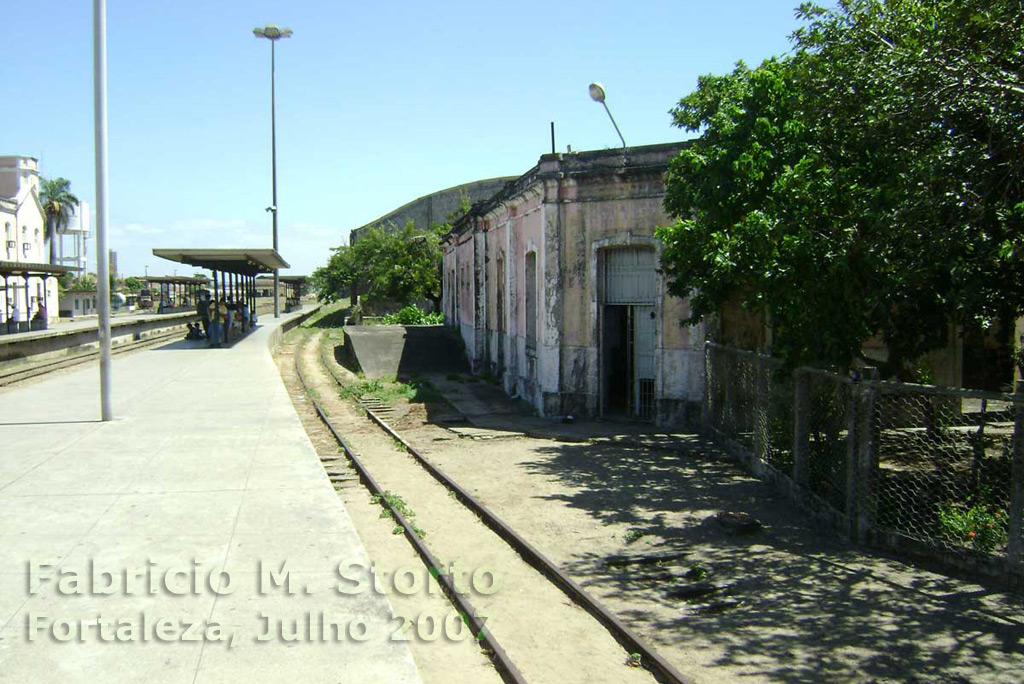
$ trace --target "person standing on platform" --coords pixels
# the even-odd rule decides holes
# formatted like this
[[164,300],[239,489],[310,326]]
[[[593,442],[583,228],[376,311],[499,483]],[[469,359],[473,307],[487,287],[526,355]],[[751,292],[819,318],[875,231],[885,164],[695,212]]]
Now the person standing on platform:
[[209,312],[210,306],[210,296],[208,292],[204,290],[198,299],[197,306],[197,314],[199,315],[203,331],[204,337],[209,338],[210,334],[210,316]]
[[235,305],[232,298],[228,296],[225,306],[225,326],[224,339],[225,343],[230,342],[231,333],[231,329],[235,316]]
[[220,302],[214,301],[209,305],[210,325],[210,333],[209,337],[210,341],[209,347],[221,347],[224,317],[225,311],[222,298]]

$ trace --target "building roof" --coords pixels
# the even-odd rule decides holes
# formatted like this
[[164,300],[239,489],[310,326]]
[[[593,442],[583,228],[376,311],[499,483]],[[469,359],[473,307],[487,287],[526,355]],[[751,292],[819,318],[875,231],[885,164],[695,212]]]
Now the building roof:
[[271,248],[249,248],[229,249],[208,248],[186,249],[154,248],[152,251],[155,256],[196,267],[250,276],[260,273],[268,273],[278,269],[291,267],[277,251]]
[[621,148],[564,153],[545,154],[540,157],[538,164],[522,175],[508,182],[490,198],[473,204],[469,211],[454,222],[449,232],[442,236],[442,241],[450,240],[470,230],[474,222],[504,203],[542,181],[569,178],[573,178],[578,181],[588,177],[615,176],[624,178],[641,174],[664,174],[670,160],[679,154],[681,150],[693,143],[690,139],[686,141],[627,147],[626,155]]
[[20,276],[25,274],[34,275],[61,275],[65,273],[76,271],[75,267],[70,267],[40,263],[28,262],[17,262],[0,260],[0,275],[5,276]]

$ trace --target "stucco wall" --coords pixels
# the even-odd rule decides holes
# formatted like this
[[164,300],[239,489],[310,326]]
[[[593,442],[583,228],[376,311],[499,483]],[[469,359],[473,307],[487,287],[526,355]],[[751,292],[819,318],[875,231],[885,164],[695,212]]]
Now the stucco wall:
[[[621,167],[617,151],[543,156],[538,165],[485,205],[459,222],[444,244],[444,272],[459,272],[458,310],[450,282],[444,295],[449,321],[461,330],[476,373],[485,370],[499,375],[507,392],[524,397],[543,415],[597,415],[601,412],[599,268],[601,249],[644,244],[660,252],[660,242],[653,237],[655,228],[670,222],[662,207],[664,163],[679,150],[679,145],[637,148],[636,167]],[[661,294],[657,301],[656,384],[659,423],[679,422],[700,401],[703,379],[703,327],[683,328],[679,321],[688,313],[688,303],[669,295],[659,275]],[[537,339],[535,347],[527,346],[526,257],[531,251],[537,254]],[[466,271],[472,272],[473,288],[465,289]],[[502,307],[497,306],[498,292],[505,294]]]

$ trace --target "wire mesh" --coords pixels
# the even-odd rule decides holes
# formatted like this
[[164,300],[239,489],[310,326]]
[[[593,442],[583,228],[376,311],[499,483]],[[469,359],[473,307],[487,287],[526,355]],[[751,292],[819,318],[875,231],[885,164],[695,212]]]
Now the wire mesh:
[[1012,521],[1015,474],[1013,468],[1015,441],[1015,425],[1022,423],[1017,413],[1024,410],[1023,396],[871,380],[854,381],[844,376],[811,368],[783,374],[779,360],[711,343],[707,346],[706,420],[717,434],[782,473],[791,476],[845,519],[856,524],[848,530],[859,537],[868,530],[894,533],[943,552],[1007,558],[1009,536],[1020,528],[1024,547],[1024,523]]
[[808,398],[804,407],[807,423],[807,445],[806,466],[808,487],[838,511],[845,511],[847,507],[847,464],[849,456],[851,384],[846,378],[829,373],[809,371],[801,371],[806,379]]
[[950,550],[996,554],[1005,553],[1008,541],[1014,429],[1013,403],[1000,399],[1001,395],[967,398],[955,390],[925,392],[916,388],[881,385],[875,402],[874,427],[877,432],[878,475],[875,484],[877,526]]
[[738,444],[751,454],[787,474],[792,474],[793,461],[792,452],[793,419],[792,410],[792,379],[780,373],[781,363],[776,359],[718,345],[708,345],[707,374],[708,412],[711,425],[718,433]]

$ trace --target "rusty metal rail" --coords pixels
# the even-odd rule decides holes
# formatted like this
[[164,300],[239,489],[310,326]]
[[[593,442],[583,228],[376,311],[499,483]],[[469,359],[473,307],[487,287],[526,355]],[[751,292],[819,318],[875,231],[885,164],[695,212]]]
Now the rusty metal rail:
[[307,340],[302,340],[296,347],[294,358],[294,368],[299,381],[314,407],[320,419],[330,431],[357,472],[364,485],[374,494],[380,497],[380,501],[390,512],[394,519],[402,528],[405,536],[442,588],[449,601],[456,607],[468,625],[478,643],[485,645],[491,652],[491,658],[497,671],[504,681],[513,684],[526,684],[526,680],[490,631],[481,620],[469,598],[457,592],[450,576],[441,572],[442,567],[431,551],[415,532],[413,527],[401,512],[387,500],[384,492],[354,451],[338,431],[324,411],[319,400],[311,393],[300,363],[302,349]]
[[[360,402],[368,417],[391,437],[400,443],[417,462],[423,468],[440,483],[454,493],[458,501],[478,515],[484,524],[516,551],[528,563],[559,588],[571,599],[599,621],[628,652],[641,654],[641,664],[660,680],[669,684],[692,684],[692,680],[678,671],[659,654],[589,594],[576,582],[507,524],[439,468],[428,460],[370,407]],[[321,363],[338,385],[344,385],[324,356],[322,344],[319,351]]]

